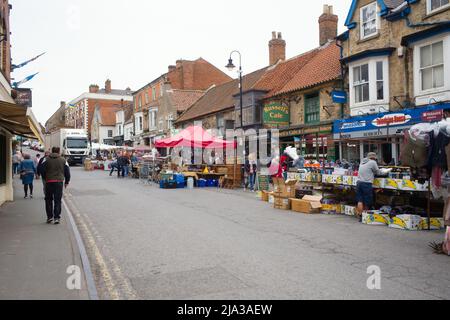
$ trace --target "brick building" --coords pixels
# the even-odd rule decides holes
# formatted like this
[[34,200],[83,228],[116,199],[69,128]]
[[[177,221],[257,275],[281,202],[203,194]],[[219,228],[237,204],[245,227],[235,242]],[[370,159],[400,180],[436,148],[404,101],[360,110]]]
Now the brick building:
[[424,119],[429,112],[442,113],[444,109],[450,108],[450,5],[448,1],[425,0],[392,0],[388,1],[354,0],[352,4],[345,24],[349,30],[338,37],[343,49],[342,56],[345,69],[348,98],[349,114],[353,118],[335,123],[335,138],[341,140],[340,149],[341,157],[358,160],[370,151],[376,151],[385,163],[398,160],[399,146],[403,130]]
[[111,80],[106,80],[104,89],[100,89],[98,85],[91,85],[88,92],[81,94],[80,96],[66,104],[65,111],[65,126],[67,127],[81,129],[86,129],[87,133],[91,134],[91,125],[95,109],[98,107],[101,108],[111,108],[123,106],[124,104],[133,102],[132,90],[128,88],[124,90],[112,89]]
[[193,61],[185,60],[177,60],[176,65],[168,66],[168,72],[154,80],[137,91],[133,94],[134,100],[135,138],[135,145],[143,145],[148,146],[153,145],[155,140],[169,136],[173,133],[173,124],[181,113],[200,98],[207,89],[214,85],[219,85],[232,79],[214,66],[202,58]]
[[18,136],[34,139],[43,140],[40,124],[36,120],[30,107],[16,104],[14,99],[16,99],[18,94],[17,90],[13,89],[10,84],[11,80],[11,51],[10,12],[12,8],[8,0],[0,0],[0,206],[6,202],[14,200],[13,187],[12,156],[13,152],[13,140]]
[[[341,112],[340,106],[333,103],[331,97],[333,89],[341,86],[340,51],[334,40],[337,35],[338,18],[333,13],[332,6],[324,6],[324,12],[319,19],[320,38],[319,47],[292,58],[286,60],[286,43],[281,33],[273,32],[272,38],[269,42],[269,66],[244,76],[243,80],[243,115],[242,120],[244,129],[276,128],[280,130],[282,146],[294,145],[295,141],[303,141],[298,146],[304,154],[314,159],[334,158],[334,144],[332,140],[332,125],[334,120],[339,119]],[[223,129],[232,129],[240,127],[240,98],[238,80],[233,81],[211,89],[196,103],[183,114],[175,124],[180,127],[186,127],[200,120],[204,129],[219,128],[223,134]]]

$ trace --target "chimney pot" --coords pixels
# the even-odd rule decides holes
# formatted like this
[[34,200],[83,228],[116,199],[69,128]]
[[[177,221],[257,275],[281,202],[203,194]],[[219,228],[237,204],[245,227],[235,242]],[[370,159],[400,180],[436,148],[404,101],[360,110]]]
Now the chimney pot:
[[286,58],[286,44],[285,40],[282,39],[282,35],[281,32],[278,32],[278,35],[276,31],[272,32],[272,40],[269,41],[269,61],[270,65],[274,65],[275,64],[280,60],[285,60]]
[[105,92],[107,93],[111,93],[112,91],[111,80],[109,79],[107,79],[105,83]]
[[97,85],[90,85],[89,89],[89,93],[97,93],[99,90],[99,86]]
[[329,5],[324,5],[323,14],[319,18],[320,47],[324,45],[330,40],[334,40],[337,36],[338,24],[338,20],[339,20],[337,15],[333,14],[333,6]]

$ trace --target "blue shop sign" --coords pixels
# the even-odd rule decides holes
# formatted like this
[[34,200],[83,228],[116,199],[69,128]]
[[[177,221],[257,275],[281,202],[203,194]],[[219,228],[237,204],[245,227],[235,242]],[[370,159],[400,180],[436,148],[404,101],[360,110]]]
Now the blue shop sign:
[[332,99],[334,103],[338,103],[342,104],[347,103],[347,94],[345,91],[335,90],[331,92],[332,98]]
[[423,122],[434,122],[442,120],[443,116],[443,110],[450,109],[450,103],[444,103],[446,104],[435,105],[414,109],[400,110],[397,112],[374,114],[342,120],[338,120],[334,122],[333,130],[335,139],[342,138],[349,138],[370,137],[387,135],[395,133],[393,130],[389,131],[391,129],[405,129],[410,127],[415,124]]

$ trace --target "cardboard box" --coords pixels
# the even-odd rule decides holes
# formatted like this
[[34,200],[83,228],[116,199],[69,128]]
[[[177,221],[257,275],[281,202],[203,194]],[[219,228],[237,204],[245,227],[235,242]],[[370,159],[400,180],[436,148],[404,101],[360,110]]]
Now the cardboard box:
[[376,188],[382,189],[385,188],[386,183],[386,179],[382,178],[377,178],[375,179],[374,180],[373,187]]
[[[443,218],[431,218],[430,223],[431,221],[431,226],[430,230],[438,230],[445,229],[445,225],[444,220]],[[422,218],[422,219],[419,225],[419,230],[428,230],[428,218]]]
[[345,212],[344,210],[345,215],[350,216],[355,216],[356,214],[356,207],[352,206],[350,206],[346,205],[345,208]]
[[364,211],[362,217],[362,223],[368,225],[376,225],[385,226],[389,225],[389,215],[385,214],[381,214],[381,212],[379,211]]
[[290,210],[291,208],[291,206],[289,198],[287,198],[275,196],[274,199],[274,207],[275,209],[286,210]]
[[386,179],[385,180],[385,189],[398,190],[401,188],[403,179],[394,179],[388,178]]
[[275,197],[273,193],[274,192],[270,193],[269,192],[268,201],[270,204],[274,204],[275,200]]
[[291,203],[292,211],[301,213],[310,214],[316,214],[320,213],[320,210],[322,206],[321,201],[322,197],[318,196],[305,196],[301,199],[295,199],[293,198],[289,199]]
[[399,215],[389,220],[389,227],[392,228],[396,229],[405,230],[415,231],[419,230],[421,221],[422,221],[422,217],[415,215]]
[[296,191],[295,187],[297,183],[297,180],[287,180],[285,183],[284,179],[280,178],[274,178],[274,195],[279,197],[286,198],[295,198],[295,191]]
[[269,196],[274,194],[273,193],[273,192],[266,191],[262,191],[262,193],[261,200],[265,202],[268,202],[269,200]]
[[342,183],[344,185],[353,185],[353,176],[343,176]]

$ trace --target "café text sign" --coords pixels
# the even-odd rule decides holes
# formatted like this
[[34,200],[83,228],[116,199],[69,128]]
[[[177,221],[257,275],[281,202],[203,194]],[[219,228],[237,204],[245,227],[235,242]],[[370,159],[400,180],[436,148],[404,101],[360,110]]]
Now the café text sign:
[[289,125],[290,121],[290,116],[289,107],[287,106],[281,106],[283,105],[272,103],[274,104],[265,105],[263,111],[263,116],[264,124],[270,125],[287,126]]

